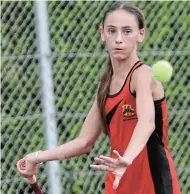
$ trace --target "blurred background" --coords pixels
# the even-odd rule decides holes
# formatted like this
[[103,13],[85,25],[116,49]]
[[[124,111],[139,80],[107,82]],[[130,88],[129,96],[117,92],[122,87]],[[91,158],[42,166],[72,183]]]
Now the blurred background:
[[[1,10],[1,32],[2,36],[1,79],[1,116],[2,120],[1,127],[1,175],[1,193],[6,194],[12,194],[33,193],[26,182],[16,171],[16,162],[26,154],[34,151],[48,149],[69,141],[78,136],[83,122],[93,102],[97,89],[98,81],[104,70],[107,58],[106,51],[100,40],[99,29],[104,14],[114,1],[50,1],[46,2],[18,1],[2,1]],[[173,65],[174,73],[170,82],[164,84],[169,112],[169,146],[173,156],[183,194],[190,193],[190,83],[190,1],[133,1],[133,3],[143,10],[146,20],[146,38],[139,48],[139,58],[150,66],[160,59],[168,60]],[[101,154],[109,155],[109,140],[102,134],[89,154],[57,163],[46,164],[39,167],[38,179],[45,193],[54,194],[103,194],[105,173],[91,170],[89,166],[93,161],[94,157]]]

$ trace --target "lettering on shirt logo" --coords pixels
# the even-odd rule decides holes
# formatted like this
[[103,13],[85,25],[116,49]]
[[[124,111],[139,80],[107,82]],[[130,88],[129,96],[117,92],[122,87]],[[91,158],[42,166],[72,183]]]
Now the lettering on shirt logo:
[[132,105],[126,104],[125,104],[121,107],[123,108],[123,112],[122,110],[124,118],[129,118],[130,116],[130,118],[136,115],[134,109],[130,106]]

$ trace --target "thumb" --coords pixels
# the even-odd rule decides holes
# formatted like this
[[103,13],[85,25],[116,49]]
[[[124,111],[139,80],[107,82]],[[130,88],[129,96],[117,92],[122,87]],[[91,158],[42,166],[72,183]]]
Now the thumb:
[[121,177],[120,176],[116,176],[115,179],[114,183],[113,184],[113,189],[117,189],[119,185]]
[[34,175],[28,178],[27,179],[28,183],[30,184],[34,184],[36,181],[36,176]]
[[121,157],[117,150],[113,150],[113,153],[115,153],[119,160]]

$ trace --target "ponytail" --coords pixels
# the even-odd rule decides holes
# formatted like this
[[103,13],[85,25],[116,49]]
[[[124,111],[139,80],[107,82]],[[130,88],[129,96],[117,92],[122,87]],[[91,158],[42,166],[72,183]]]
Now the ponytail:
[[107,125],[105,111],[105,105],[107,96],[109,92],[109,89],[112,78],[113,72],[111,61],[110,57],[108,58],[107,69],[103,75],[100,80],[100,83],[97,94],[97,98],[98,108],[99,108],[102,121],[104,129],[104,133],[108,136],[110,135],[109,126]]

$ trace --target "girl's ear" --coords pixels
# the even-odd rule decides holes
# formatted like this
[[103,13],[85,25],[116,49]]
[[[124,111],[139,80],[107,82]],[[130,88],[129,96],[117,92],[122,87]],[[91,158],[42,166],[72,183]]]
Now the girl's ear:
[[102,42],[106,42],[105,41],[104,29],[102,25],[101,25],[99,30],[100,32],[101,37],[102,41]]
[[143,41],[145,37],[145,29],[143,28],[139,30],[139,34],[138,41],[139,43]]

